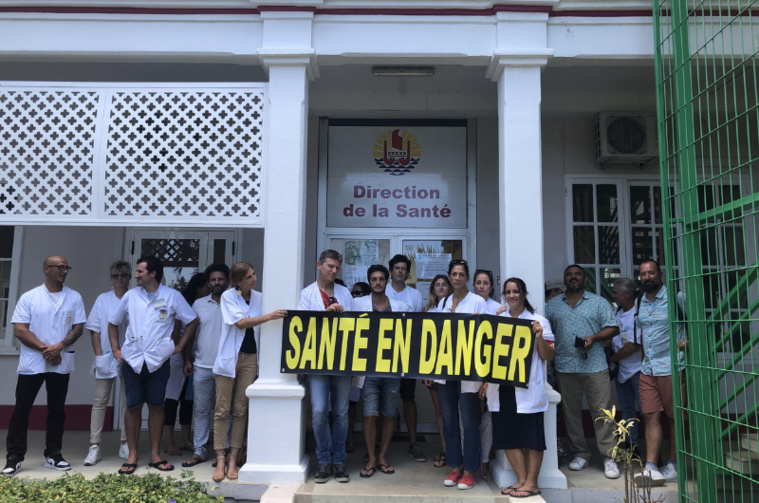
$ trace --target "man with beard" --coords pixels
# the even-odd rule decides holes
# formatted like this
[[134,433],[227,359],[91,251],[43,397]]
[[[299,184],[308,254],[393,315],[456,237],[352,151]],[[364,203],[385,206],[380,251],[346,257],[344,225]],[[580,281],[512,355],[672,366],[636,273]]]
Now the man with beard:
[[193,417],[192,421],[194,433],[194,455],[182,463],[182,467],[191,467],[206,461],[206,445],[208,441],[215,408],[215,380],[213,369],[218,350],[222,327],[221,296],[229,287],[230,268],[224,264],[211,264],[204,272],[210,286],[210,294],[195,301],[191,307],[198,317],[199,325],[194,343],[189,340],[186,347],[192,348],[191,360],[185,359],[185,374],[193,374]]
[[[126,292],[118,306],[109,316],[108,323],[109,339],[113,355],[121,363],[127,402],[125,422],[129,455],[117,473],[129,475],[133,474],[137,467],[139,439],[143,404],[148,403],[148,429],[150,440],[150,456],[149,467],[162,471],[171,471],[175,467],[159,455],[161,438],[164,422],[164,399],[170,371],[169,358],[172,354],[181,353],[188,341],[192,339],[198,322],[196,314],[178,291],[161,284],[163,276],[163,266],[159,259],[153,256],[143,256],[137,260],[135,275],[137,287]],[[129,322],[123,346],[119,346],[119,326],[128,316]],[[177,342],[172,337],[176,320],[185,324],[185,331]]]
[[[368,377],[364,380],[362,393],[363,403],[363,430],[369,458],[367,463],[360,473],[361,478],[370,478],[377,469],[386,474],[395,474],[395,469],[387,463],[386,456],[395,428],[395,419],[401,379],[390,377]],[[406,312],[410,309],[405,303],[389,298],[386,294],[386,288],[390,273],[384,266],[378,264],[370,266],[367,272],[367,277],[372,291],[372,295],[354,299],[353,306],[354,311],[375,312]],[[376,454],[377,420],[380,410],[383,417],[380,427],[381,431],[381,444],[379,454]]]
[[612,424],[595,420],[602,415],[601,409],[611,409],[610,384],[603,342],[611,339],[620,332],[611,307],[605,299],[585,290],[586,278],[583,268],[578,265],[569,265],[563,273],[566,292],[553,298],[546,306],[546,315],[554,331],[557,354],[554,360],[559,388],[562,398],[566,429],[575,456],[568,469],[579,471],[588,466],[591,456],[584,434],[582,416],[582,399],[584,395],[588,403],[593,422],[599,451],[605,456],[604,473],[607,478],[618,478],[620,474],[616,462],[608,456],[615,445]]
[[[654,487],[677,479],[676,461],[676,447],[674,439],[674,418],[673,389],[667,288],[662,283],[660,266],[653,260],[647,260],[640,265],[640,278],[645,294],[640,298],[638,306],[638,324],[642,332],[643,359],[639,386],[642,411],[645,419],[646,464],[642,474],[636,475],[636,482],[640,483],[647,478]],[[660,416],[663,411],[668,416],[671,435],[669,449],[669,461],[660,471],[657,464],[663,437]],[[679,349],[684,350],[687,343],[682,326],[678,329]],[[680,356],[682,362],[682,352]]]

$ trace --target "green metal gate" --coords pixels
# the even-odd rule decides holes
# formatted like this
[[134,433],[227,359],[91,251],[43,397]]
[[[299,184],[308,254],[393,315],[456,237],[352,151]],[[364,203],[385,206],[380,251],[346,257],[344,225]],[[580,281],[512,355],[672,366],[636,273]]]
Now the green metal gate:
[[[743,2],[656,0],[653,7],[656,56],[658,130],[665,229],[666,282],[669,292],[682,291],[686,294],[686,309],[680,314],[671,301],[672,334],[677,322],[686,325],[689,340],[682,377],[686,384],[684,394],[676,387],[678,464],[680,501],[717,502],[759,502],[759,457],[757,446],[759,407],[759,106],[757,59],[759,40],[759,9],[754,1]],[[673,356],[678,354],[674,338],[671,347]]]

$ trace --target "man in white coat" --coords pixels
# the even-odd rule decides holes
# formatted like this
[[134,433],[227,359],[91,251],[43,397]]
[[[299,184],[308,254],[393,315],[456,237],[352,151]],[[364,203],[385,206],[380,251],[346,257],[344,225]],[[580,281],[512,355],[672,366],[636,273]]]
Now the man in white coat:
[[[396,254],[389,262],[389,270],[391,279],[386,288],[386,295],[391,299],[405,303],[411,312],[422,312],[424,300],[421,294],[417,289],[405,285],[411,273],[411,261],[406,255]],[[417,408],[415,400],[415,392],[417,383],[417,379],[401,379],[400,396],[403,402],[404,410],[404,416],[409,435],[409,456],[419,462],[426,462],[427,458],[417,441]]]
[[[360,473],[361,478],[368,478],[374,475],[377,469],[386,474],[392,474],[396,470],[387,462],[386,455],[395,429],[396,415],[401,379],[389,377],[367,377],[363,382],[362,396],[363,400],[363,429],[365,442],[368,450],[369,458],[367,463]],[[388,281],[390,275],[388,269],[381,265],[371,265],[367,272],[367,276],[372,295],[354,299],[353,306],[353,311],[374,312],[409,312],[409,306],[402,302],[389,298],[385,292]],[[384,419],[381,426],[381,438],[380,453],[376,455],[377,420],[380,410]]]
[[[169,374],[169,356],[182,351],[187,341],[192,339],[198,323],[197,316],[178,290],[160,284],[163,274],[163,266],[155,256],[145,256],[138,259],[135,274],[137,286],[126,293],[117,308],[109,317],[109,340],[114,357],[123,364],[121,368],[125,386],[127,405],[125,416],[129,457],[119,470],[120,474],[133,474],[137,467],[139,436],[142,406],[147,402],[149,411],[148,426],[151,450],[149,466],[160,471],[170,471],[175,468],[159,455],[164,419],[163,405]],[[123,346],[119,347],[118,327],[128,315],[129,322]],[[181,337],[177,342],[172,338],[176,319],[187,325]]]
[[[315,478],[315,483],[324,483],[328,481],[332,472],[338,482],[349,483],[349,476],[345,468],[345,444],[347,436],[349,400],[351,377],[344,375],[310,375],[308,379],[312,406],[312,425],[316,443],[317,467]],[[320,256],[317,266],[319,272],[317,280],[301,291],[299,306],[299,310],[325,311],[339,313],[352,309],[352,296],[349,289],[335,283],[335,279],[341,270],[342,256],[336,250],[325,250]],[[331,431],[329,426],[330,403],[333,419]]]
[[71,268],[64,256],[54,255],[43,260],[44,283],[22,295],[15,308],[11,321],[14,326],[14,335],[21,343],[15,406],[10,421],[7,439],[7,462],[2,475],[13,476],[19,470],[27,450],[28,418],[37,395],[44,382],[47,394],[47,414],[45,460],[45,467],[64,471],[70,469],[70,464],[65,461],[61,453],[65,418],[65,406],[70,374],[74,369],[74,351],[69,349],[82,335],[86,318],[83,301],[79,293],[65,286],[64,283]]

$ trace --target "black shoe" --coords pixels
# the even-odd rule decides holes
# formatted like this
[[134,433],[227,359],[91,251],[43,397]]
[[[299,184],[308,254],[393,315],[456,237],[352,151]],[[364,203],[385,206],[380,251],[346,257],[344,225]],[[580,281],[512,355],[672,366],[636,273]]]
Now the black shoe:
[[315,477],[315,482],[320,484],[325,483],[329,480],[330,476],[331,469],[331,465],[326,463],[319,463],[316,470]]
[[7,462],[4,469],[2,471],[2,475],[10,477],[14,476],[21,467],[22,460],[17,458],[8,458]]
[[56,452],[46,456],[44,467],[60,471],[67,471],[71,469],[71,465],[63,458],[61,452]]
[[335,464],[333,472],[337,481],[341,483],[345,483],[349,482],[350,478],[348,473],[345,469],[344,464]]

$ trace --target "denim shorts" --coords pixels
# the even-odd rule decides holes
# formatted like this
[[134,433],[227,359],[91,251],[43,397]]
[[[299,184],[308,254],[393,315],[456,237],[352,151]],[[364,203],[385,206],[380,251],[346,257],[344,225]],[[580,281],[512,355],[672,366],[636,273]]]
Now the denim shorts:
[[390,378],[366,377],[362,391],[363,405],[363,417],[378,416],[380,398],[383,417],[394,417],[396,413],[400,384],[400,378]]
[[128,409],[140,407],[145,403],[149,405],[163,405],[165,397],[167,384],[170,374],[170,370],[169,359],[158,369],[151,374],[144,363],[140,374],[136,373],[126,361],[122,365],[122,372]]

